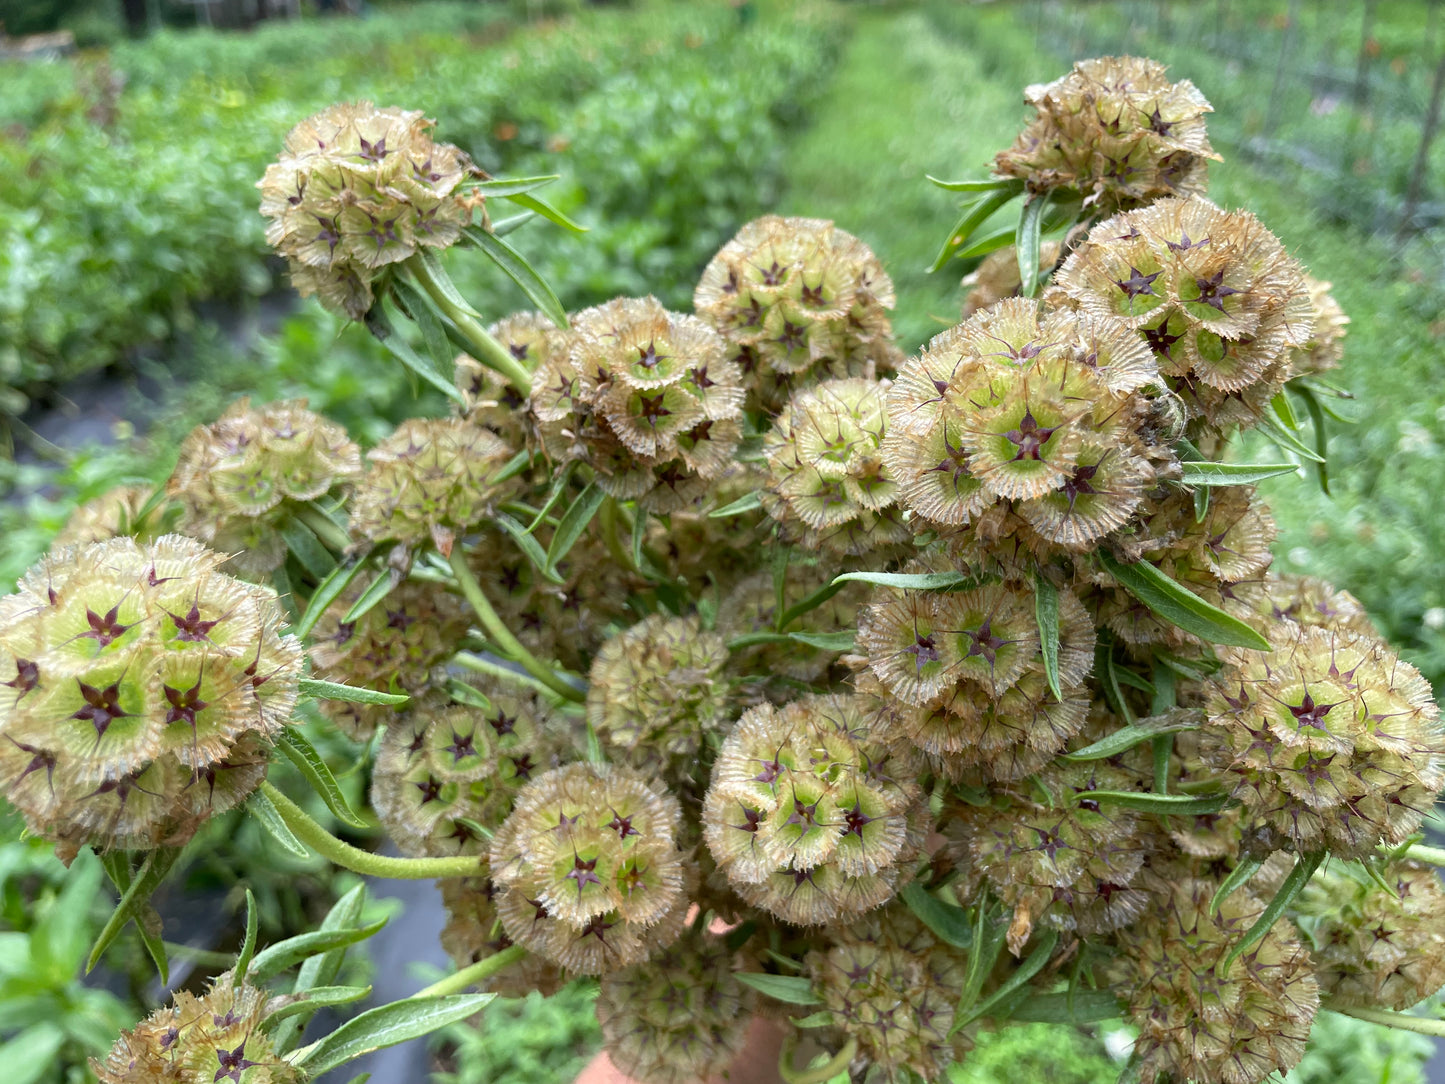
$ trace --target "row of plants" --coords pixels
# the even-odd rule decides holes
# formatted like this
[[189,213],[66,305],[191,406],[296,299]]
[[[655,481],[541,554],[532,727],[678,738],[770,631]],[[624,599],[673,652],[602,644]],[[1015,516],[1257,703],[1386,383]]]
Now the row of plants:
[[[321,21],[259,29],[254,34],[164,33],[62,66],[5,66],[6,112],[0,119],[0,166],[11,180],[0,193],[0,225],[9,240],[0,259],[0,409],[17,413],[35,387],[120,361],[138,345],[163,340],[192,324],[197,300],[260,295],[279,283],[253,214],[254,178],[293,116],[338,98],[427,100],[481,167],[518,174],[535,173],[541,160],[573,179],[554,197],[563,208],[599,225],[589,246],[558,246],[541,269],[575,296],[596,299],[647,280],[661,295],[676,298],[690,273],[731,226],[776,192],[781,139],[829,61],[836,33],[820,10],[791,4],[773,5],[750,27],[728,5],[651,5],[640,13],[595,10],[562,22],[513,27],[495,6],[434,4],[351,22]],[[494,279],[484,282],[486,293],[513,297]],[[788,34],[769,32],[773,21],[787,21]]]

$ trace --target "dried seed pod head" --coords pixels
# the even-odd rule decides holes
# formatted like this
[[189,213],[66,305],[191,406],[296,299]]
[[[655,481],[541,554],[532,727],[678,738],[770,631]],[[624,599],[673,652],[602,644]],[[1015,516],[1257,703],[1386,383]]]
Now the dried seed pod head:
[[306,400],[284,401],[253,408],[245,398],[234,403],[214,424],[196,427],[182,442],[178,464],[167,484],[168,494],[179,501],[183,512],[178,529],[218,549],[234,551],[233,566],[242,573],[260,579],[283,563],[287,551],[278,529],[284,500],[309,501],[352,483],[361,475],[360,452],[342,427],[306,409]]
[[1128,991],[1130,1015],[1140,1032],[1136,1045],[1144,1080],[1163,1072],[1181,1080],[1217,1081],[1223,1084],[1258,1084],[1276,1071],[1285,1072],[1301,1059],[1320,996],[1307,951],[1286,919],[1277,920],[1263,939],[1233,961],[1223,974],[1217,970],[1230,950],[1261,915],[1266,905],[1246,889],[1238,889],[1222,900],[1216,913],[1210,913],[1218,882],[1185,877],[1164,890],[1141,920],[1131,923],[1115,935],[1121,952],[1112,975]]
[[586,763],[557,768],[536,778],[523,789],[513,811],[491,843],[492,880],[503,890],[497,902],[508,937],[571,972],[596,975],[637,964],[676,939],[683,929],[688,902],[687,872],[677,842],[681,813],[677,801],[658,784],[627,768]]
[[[359,618],[349,622],[344,619],[369,585],[358,579],[329,606],[316,624],[309,649],[315,678],[386,692],[395,680],[398,689],[416,698],[434,685],[434,669],[456,651],[470,624],[462,603],[436,584],[406,579]],[[395,718],[392,707],[321,701],[321,709],[354,740],[368,740],[377,726]]]
[[152,496],[151,488],[143,486],[119,486],[78,506],[52,542],[51,549],[56,550],[74,545],[103,541],[122,535],[148,540],[154,538],[164,518],[164,506],[158,506],[146,511]]
[[[464,402],[456,406],[459,413],[494,432],[510,447],[520,449],[526,445],[531,434],[527,411],[528,399],[495,370],[463,353],[457,357],[454,380]],[[527,369],[534,371],[548,359],[565,354],[570,342],[569,332],[556,326],[544,314],[529,311],[513,314],[490,326],[487,332]]]
[[1343,358],[1346,326],[1351,322],[1330,291],[1332,284],[1306,274],[1304,278],[1310,297],[1314,314],[1313,335],[1307,344],[1293,352],[1289,378],[1326,372],[1339,367]]
[[1207,706],[1212,725],[1226,729],[1229,743],[1219,751],[1218,767],[1230,780],[1250,819],[1265,823],[1301,852],[1324,848],[1343,857],[1365,857],[1381,842],[1400,844],[1418,825],[1445,782],[1445,746],[1429,684],[1376,638],[1284,623],[1274,630],[1272,653],[1237,652],[1232,666],[1217,676]]
[[449,555],[456,537],[487,517],[496,501],[504,496],[507,486],[495,479],[516,451],[491,430],[466,418],[410,419],[402,423],[395,432],[367,454],[370,466],[357,487],[351,506],[352,532],[372,542],[393,541],[412,548],[430,539],[444,555]]
[[433,142],[424,114],[357,102],[334,105],[302,122],[287,135],[283,152],[256,185],[262,191],[261,212],[268,219],[267,240],[288,261],[295,286],[303,297],[316,293],[330,310],[360,321],[373,304],[372,282],[382,268],[412,256],[420,247],[443,248],[457,242],[481,200],[456,191],[463,180],[484,176],[456,146]]
[[32,832],[67,844],[130,848],[181,845],[210,816],[235,806],[258,785],[265,772],[266,750],[292,716],[302,664],[300,643],[279,631],[285,620],[273,590],[239,581],[218,571],[227,558],[176,534],[143,545],[127,537],[51,552],[23,577],[16,593],[0,600],[0,773],[9,800],[23,813]]
[[1215,430],[1255,425],[1292,371],[1292,352],[1311,342],[1314,311],[1302,268],[1252,214],[1244,211],[1225,212],[1202,199],[1170,200],[1113,217],[1094,227],[1056,275],[1056,282],[1085,312],[1116,317],[1143,334],[1157,357],[1160,369],[1191,413]]
[[896,904],[831,930],[823,944],[807,952],[806,969],[839,1031],[859,1042],[859,1052],[882,1071],[881,1080],[945,1079],[947,1066],[963,1057],[974,1042],[963,1032],[951,1034],[958,994],[965,981],[966,956],[939,941],[909,910]]
[[102,1084],[198,1084],[231,1080],[243,1084],[302,1084],[306,1075],[281,1057],[262,1028],[270,1007],[264,992],[246,983],[235,983],[233,971],[215,978],[203,998],[186,991],[176,991],[171,1005],[163,1007],[120,1036],[103,1063],[93,1058],[90,1065]]
[[1323,994],[1337,1004],[1404,1010],[1437,992],[1445,983],[1445,891],[1434,869],[1416,863],[1396,860],[1377,870],[1387,889],[1363,871],[1349,866],[1332,867],[1309,883],[1296,904],[1301,924],[1310,931],[1318,980]]
[[1271,573],[1265,582],[1265,594],[1261,611],[1276,621],[1289,621],[1305,626],[1320,627],[1334,631],[1349,631],[1380,639],[1379,633],[1360,602],[1350,593],[1315,577],[1294,575],[1278,575]]
[[1087,201],[1110,209],[1127,208],[1170,197],[1203,193],[1206,183],[1206,159],[1219,160],[1208,142],[1204,117],[1213,107],[1189,80],[1169,83],[1163,66],[1151,60],[1131,57],[1104,57],[1077,62],[1068,74],[1050,84],[1028,86],[1024,98],[1038,113],[1009,149],[997,155],[994,169],[1001,175],[1024,179],[1035,193],[1064,186],[1081,192]]
[[884,406],[888,383],[861,379],[829,380],[796,393],[764,439],[769,477],[762,495],[764,510],[805,548],[855,556],[904,541],[911,535],[896,506],[897,488],[879,455],[885,432]]
[[[503,929],[495,903],[495,888],[485,877],[471,878],[451,878],[437,882],[448,918],[440,936],[442,946],[459,970],[496,954],[513,944]],[[564,985],[564,977],[557,966],[529,952],[521,959],[490,976],[476,987],[481,990],[495,992],[504,997],[523,997],[535,990],[548,997]]]
[[729,653],[721,635],[703,629],[698,618],[674,618],[656,613],[605,641],[592,664],[587,699],[587,718],[603,745],[615,759],[674,781],[691,777],[705,742],[722,727],[729,705],[723,672]]
[[[961,312],[962,319],[966,320],[977,312],[1018,294],[1021,283],[1017,248],[1011,245],[989,254],[975,270],[962,279],[961,285],[967,290]],[[1045,241],[1040,246],[1039,266],[1041,273],[1055,267],[1062,254],[1062,245],[1055,241]]]
[[741,434],[740,422],[744,395],[741,370],[728,356],[725,342],[703,320],[667,311],[654,297],[621,298],[575,315],[568,354],[545,359],[533,376],[532,407],[546,452],[555,459],[582,459],[598,472],[598,485],[618,499],[638,499],[647,510],[665,514],[686,507],[706,493],[708,482],[728,472]]
[[885,748],[868,737],[865,701],[839,695],[805,697],[778,710],[764,704],[745,713],[727,738],[715,762],[703,812],[704,833],[710,852],[742,899],[796,925],[821,925],[868,911],[892,897],[900,874],[919,849],[922,812],[912,777],[901,773]]
[[726,1070],[743,1048],[752,1016],[753,996],[735,977],[736,961],[722,940],[700,931],[691,931],[651,960],[603,976],[596,1006],[606,1049],[613,1064],[631,1079],[648,1084],[686,1084],[726,1076]]
[[[774,633],[778,617],[778,591],[771,573],[763,572],[740,579],[718,605],[716,628],[726,642],[742,636]],[[734,671],[764,678],[775,675],[810,682],[820,678],[840,653],[837,649],[814,646],[798,641],[766,642],[734,650],[731,654]],[[838,593],[800,617],[808,632],[826,633],[853,627],[859,609],[869,597],[869,588],[863,583],[846,583]],[[784,611],[826,587],[835,574],[828,564],[790,565],[783,590]]]
[[768,215],[748,223],[717,254],[704,271],[693,298],[697,313],[726,337],[747,376],[756,407],[769,412],[779,410],[793,390],[824,378],[873,377],[875,369],[892,370],[897,360],[888,313],[895,301],[892,283],[868,245],[828,221]]
[[1127,521],[1156,475],[1136,430],[1145,415],[1136,390],[1157,379],[1157,368],[1138,337],[1119,321],[1057,309],[1044,314],[1034,300],[1009,299],[974,315],[968,321],[936,337],[919,357],[906,361],[887,396],[888,435],[880,454],[899,485],[899,501],[931,525],[947,528],[965,527],[1002,502],[1011,502],[1045,547],[1084,551]]
[[959,816],[972,874],[985,877],[1004,902],[1015,909],[1008,944],[1019,954],[1034,924],[1039,922],[1091,936],[1116,929],[1137,917],[1147,903],[1147,894],[1133,885],[1148,853],[1147,832],[1138,813],[1087,797],[1091,791],[1134,790],[1137,781],[1132,774],[1101,761],[1070,764],[1056,762],[1039,773],[1032,788],[1023,783],[996,793],[986,806],[960,805]]

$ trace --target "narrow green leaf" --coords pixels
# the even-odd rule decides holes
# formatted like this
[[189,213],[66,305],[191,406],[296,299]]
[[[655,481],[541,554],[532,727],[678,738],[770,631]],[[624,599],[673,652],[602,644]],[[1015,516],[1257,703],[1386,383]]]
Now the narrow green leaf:
[[1035,613],[1040,635],[1041,652],[1048,684],[1056,700],[1063,701],[1059,673],[1059,601],[1057,588],[1039,569],[1035,569],[1034,577],[1035,599]]
[[987,1015],[990,1009],[1026,985],[1048,963],[1058,942],[1059,932],[1054,929],[1049,929],[1040,934],[1037,946],[995,991],[982,1001],[965,1016],[956,1021],[952,1030],[956,1031],[974,1020]]
[[828,602],[845,587],[845,583],[835,581],[827,584],[785,610],[780,615],[775,626],[780,632],[797,619]]
[[306,959],[366,940],[381,930],[387,923],[384,918],[366,926],[331,929],[320,929],[294,936],[273,944],[255,955],[250,970],[252,985],[259,985]]
[[292,1017],[310,1014],[322,1008],[354,1003],[368,997],[373,988],[369,986],[336,986],[314,987],[295,1000],[286,1002],[274,1009],[268,1009],[266,1018],[262,1023],[262,1031],[269,1031],[284,1020]]
[[644,568],[644,555],[643,550],[646,537],[649,515],[647,511],[640,507],[636,507],[633,512],[633,519],[631,535],[630,557],[634,568],[640,571]]
[[369,1010],[349,1020],[309,1048],[295,1063],[311,1078],[317,1077],[345,1063],[370,1052],[425,1035],[476,1014],[495,998],[495,993],[444,996],[439,998],[407,999]]
[[795,632],[787,634],[789,639],[826,651],[842,652],[852,650],[855,643],[856,633],[853,629],[827,633]]
[[1018,189],[1009,188],[992,191],[964,210],[945,240],[929,271],[936,272],[954,258],[980,226],[997,211],[1015,198],[1022,190],[1021,185]]
[[372,334],[397,360],[423,380],[458,402],[464,402],[464,396],[453,380],[451,372],[438,370],[431,361],[416,352],[403,335],[397,331],[390,312],[391,302],[385,299],[372,307],[365,317],[366,326]]
[[1161,663],[1177,675],[1191,681],[1204,681],[1222,668],[1222,663],[1212,658],[1188,659],[1167,651],[1156,649],[1155,654],[1156,662]]
[[[293,993],[302,993],[310,989],[332,983],[340,970],[346,951],[346,946],[340,946],[302,960],[293,989]],[[325,934],[355,928],[360,921],[366,900],[365,884],[358,884],[339,899],[322,921],[316,933]],[[279,1051],[288,1051],[304,1025],[304,1018],[291,1017],[282,1022],[273,1035],[273,1041]]]
[[1155,687],[1150,681],[1128,667],[1115,665],[1115,676],[1119,684],[1133,688],[1151,695],[1155,694]]
[[58,1066],[57,1055],[67,1039],[66,1033],[55,1022],[43,1021],[29,1026],[0,1045],[0,1057],[6,1067],[6,1084],[34,1084],[43,1079],[56,1079],[49,1074]]
[[487,197],[504,197],[529,192],[545,186],[559,179],[559,174],[517,178],[506,178],[482,181],[465,182],[457,188],[461,191],[476,191]]
[[492,707],[491,701],[476,687],[458,679],[452,678],[448,682],[448,692],[450,697],[454,702],[476,708],[483,711],[489,711]]
[[294,835],[265,793],[258,790],[252,794],[246,803],[247,812],[254,816],[271,835],[286,851],[299,858],[310,858],[310,852]]
[[342,822],[356,828],[365,829],[372,827],[351,809],[340,789],[331,770],[303,732],[298,727],[284,727],[277,741],[277,745],[322,799],[332,813]]
[[322,581],[338,568],[336,559],[308,526],[291,516],[283,516],[278,526],[278,530],[288,550],[308,573]]
[[597,513],[607,496],[594,482],[589,484],[575,499],[564,514],[553,535],[546,557],[548,569],[555,573],[558,565],[579,539]]
[[761,508],[761,495],[759,491],[755,491],[720,508],[712,510],[708,514],[709,518],[725,518],[746,513]]
[[560,500],[570,482],[578,462],[570,459],[555,475],[543,504],[536,512],[531,523],[526,527],[529,533],[535,532],[546,520],[552,510]]
[[827,1010],[821,1010],[798,1019],[792,1020],[791,1024],[795,1027],[806,1029],[832,1026],[835,1022],[833,1014]]
[[962,260],[970,260],[987,255],[1014,244],[1016,237],[1016,226],[1011,225],[980,236],[954,254],[955,258]]
[[348,563],[338,565],[322,580],[311,597],[305,611],[291,631],[303,639],[310,634],[326,609],[343,593],[364,567],[364,563],[359,559]]
[[515,454],[499,471],[490,477],[490,484],[497,485],[516,477],[521,474],[532,465],[532,453],[524,448]]
[[1135,725],[1135,718],[1121,687],[1119,676],[1121,669],[1115,662],[1113,650],[1114,645],[1113,640],[1101,635],[1096,644],[1096,668],[1108,706],[1117,715],[1124,720],[1126,727]]
[[245,891],[246,907],[245,935],[233,972],[233,986],[238,987],[246,982],[247,974],[255,953],[258,925],[258,918],[255,898],[249,886]]
[[1217,969],[1217,974],[1227,977],[1233,963],[1250,947],[1263,938],[1307,884],[1322,862],[1327,852],[1323,849],[1299,854],[1295,865],[1276,894],[1250,928],[1223,959]]
[[1227,806],[1231,798],[1226,794],[1199,796],[1180,794],[1175,795],[1127,791],[1082,791],[1075,795],[1075,801],[1089,800],[1114,805],[1133,810],[1161,815],[1205,815],[1219,812]]
[[343,623],[354,623],[382,601],[397,585],[387,571],[383,570],[376,580],[371,583],[343,617]]
[[519,253],[503,240],[478,228],[470,228],[464,231],[469,240],[491,258],[503,272],[513,279],[534,304],[560,328],[568,327],[568,318],[565,310],[553,291]]
[[916,882],[910,882],[899,893],[904,902],[919,920],[944,942],[956,948],[967,949],[972,943],[972,930],[967,910],[940,900]]
[[[482,314],[468,302],[456,287],[447,271],[438,251],[426,246],[419,246],[414,257],[420,260],[432,282],[448,303],[465,313],[479,319],[483,318]],[[455,359],[451,358],[450,363],[455,365]]]
[[[141,919],[135,923],[137,931],[148,954],[155,965],[162,984],[168,984],[169,976],[167,951],[165,943],[157,931],[153,931],[143,915]],[[128,852],[110,851],[100,856],[102,865],[110,879],[123,897],[131,883],[132,876]]]
[[1105,759],[1115,756],[1141,743],[1160,735],[1199,729],[1204,725],[1205,717],[1201,710],[1178,708],[1167,712],[1143,718],[1131,726],[1127,726],[1076,752],[1063,754],[1063,759],[1074,761],[1085,761]]
[[528,193],[520,193],[504,197],[511,202],[532,212],[577,235],[589,232],[589,228],[578,223],[561,211],[545,201]]
[[1245,885],[1263,865],[1263,860],[1247,856],[1241,856],[1236,866],[1218,887],[1210,902],[1209,911],[1211,915],[1216,914],[1221,903],[1225,899],[1235,890]]
[[538,217],[535,213],[528,211],[522,211],[516,214],[500,219],[494,219],[491,224],[492,228],[492,235],[496,237],[505,237]]
[[1272,399],[1270,405],[1281,424],[1291,431],[1296,431],[1300,428],[1299,423],[1285,390],[1280,390]]
[[428,293],[404,278],[399,277],[393,280],[392,287],[398,301],[402,303],[422,335],[422,342],[435,373],[449,375],[449,382],[454,383],[455,364],[457,351],[452,345],[446,331],[447,317]]
[[739,972],[734,975],[739,981],[776,1001],[804,1006],[821,1004],[822,1000],[813,990],[810,980],[801,976],[784,976],[761,973]]
[[534,535],[529,532],[521,523],[506,513],[500,511],[493,514],[493,522],[505,532],[543,576],[555,584],[565,583],[565,578],[549,567],[547,555]]
[[833,579],[834,584],[855,581],[907,590],[941,590],[974,584],[974,579],[959,572],[917,573],[913,574],[858,571],[841,574]]
[[407,703],[411,699],[408,695],[387,693],[326,681],[303,678],[298,681],[298,689],[301,695],[330,700],[377,705],[395,706]]
[[1148,561],[1125,565],[1102,549],[1098,555],[1104,567],[1130,593],[1160,617],[1189,633],[1209,642],[1267,651],[1271,650],[1269,641],[1249,625],[1211,605],[1169,577]]
[[950,1034],[963,1026],[960,1022],[970,1014],[977,1003],[984,983],[994,967],[1006,941],[1006,923],[993,918],[991,901],[986,896],[975,908],[971,941],[964,981],[956,1011],[954,1026]]
[[1036,296],[1039,284],[1040,234],[1043,213],[1049,203],[1049,190],[1027,200],[1022,208],[1017,235],[1017,252],[1020,275],[1020,295],[1029,299]]
[[[1152,717],[1166,716],[1177,709],[1177,698],[1174,672],[1156,662],[1152,671],[1155,687],[1151,704]],[[1152,749],[1154,791],[1159,794],[1167,794],[1174,742],[1173,731],[1165,731],[1156,735],[1151,741]]]
[[1217,486],[1250,485],[1269,478],[1298,472],[1299,466],[1293,463],[1246,464],[1202,461],[1181,463],[1181,483],[1191,486]]
[[1269,417],[1263,417],[1257,427],[1279,446],[1316,463],[1322,462],[1322,457],[1315,451],[1303,443],[1297,436]]
[[1311,420],[1317,456],[1316,471],[1319,484],[1323,493],[1329,497],[1328,441],[1329,437],[1324,408],[1318,398],[1311,389],[1301,386],[1295,389],[1304,403]]
[[1212,497],[1212,488],[1201,486],[1194,489],[1193,494],[1194,514],[1195,522],[1202,524],[1207,517]]
[[1119,1018],[1125,1013],[1125,1008],[1118,994],[1106,989],[1032,995],[1015,1007],[1009,1016],[1010,1021],[1079,1025],[1099,1022]]
[[1011,189],[1016,195],[1024,190],[1024,182],[1018,179],[1003,177],[980,180],[946,181],[926,174],[926,179],[939,188],[950,191],[967,191],[978,192]]
[[91,971],[128,922],[137,915],[168,872],[180,854],[180,848],[162,847],[150,852],[124,892],[117,906],[97,937],[86,962],[85,971]]

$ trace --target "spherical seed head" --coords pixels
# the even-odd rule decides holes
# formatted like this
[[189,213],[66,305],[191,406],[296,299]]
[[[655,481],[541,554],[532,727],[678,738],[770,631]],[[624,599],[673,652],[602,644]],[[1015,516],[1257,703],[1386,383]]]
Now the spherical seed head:
[[350,508],[353,532],[373,542],[393,541],[412,547],[429,540],[448,556],[456,537],[486,517],[505,492],[505,484],[494,479],[515,452],[496,433],[466,418],[418,419],[407,419],[394,433],[367,454],[370,466],[358,485]]
[[102,1084],[170,1084],[216,1084],[223,1081],[233,1084],[302,1084],[306,1076],[280,1056],[261,1027],[269,1012],[266,994],[249,984],[235,984],[232,971],[216,978],[205,995],[199,998],[185,990],[176,993],[171,1003],[122,1034],[103,1062],[92,1060],[90,1064]]
[[[529,438],[527,399],[502,375],[464,353],[456,359],[455,382],[463,397],[458,412],[497,434],[510,448],[523,448]],[[549,359],[565,355],[570,341],[569,331],[555,326],[550,319],[539,312],[520,312],[489,326],[488,331],[516,361],[533,372]]]
[[1145,416],[1136,390],[1158,377],[1147,348],[1119,321],[1060,310],[1044,313],[1034,301],[1011,298],[981,312],[934,339],[920,356],[905,363],[887,397],[888,435],[880,453],[891,475],[898,480],[900,501],[932,526],[963,528],[1002,502],[1011,502],[1046,546],[1083,552],[1126,522],[1155,478],[1138,431]]
[[503,890],[498,902],[507,936],[570,971],[594,975],[635,964],[674,941],[682,929],[688,902],[684,856],[676,844],[681,815],[677,802],[661,787],[632,770],[612,765],[574,764],[542,774],[523,789],[513,811],[494,838],[490,855],[494,882]]
[[1311,342],[1314,310],[1302,269],[1274,236],[1246,211],[1226,212],[1201,199],[1171,199],[1113,217],[1095,226],[1055,276],[1058,284],[1085,312],[1115,317],[1145,335],[1163,372],[1192,414],[1215,428],[1254,425],[1291,372],[1293,351]]
[[1315,577],[1271,574],[1266,580],[1261,612],[1277,621],[1290,621],[1300,625],[1321,627],[1334,631],[1348,631],[1379,638],[1379,633],[1360,602],[1350,593]]
[[1285,1072],[1299,1061],[1320,999],[1308,954],[1288,920],[1279,919],[1262,939],[1238,957],[1222,975],[1217,966],[1264,910],[1264,903],[1245,889],[1234,890],[1211,915],[1210,904],[1218,882],[1185,877],[1160,896],[1144,918],[1121,929],[1116,936],[1121,952],[1115,976],[1128,992],[1131,1018],[1141,1031],[1136,1044],[1145,1080],[1159,1073],[1171,1073],[1181,1080],[1219,1081],[1223,1084],[1256,1084],[1275,1072]]
[[1217,159],[1206,136],[1204,115],[1213,108],[1189,80],[1169,83],[1163,66],[1149,59],[1105,57],[1077,62],[1071,72],[1052,83],[1027,87],[1024,98],[1038,113],[1009,149],[996,156],[995,172],[1026,180],[1033,192],[1063,187],[1079,190],[1089,202],[1109,208],[1127,208],[1170,197],[1204,192],[1206,159]]
[[752,1014],[753,995],[733,975],[740,967],[721,939],[695,930],[649,961],[607,974],[602,978],[596,1009],[610,1059],[627,1077],[650,1084],[685,1084],[722,1075],[744,1046]]
[[148,486],[119,486],[82,504],[74,510],[65,525],[52,542],[51,548],[56,550],[69,546],[104,541],[123,534],[149,541],[154,537],[164,517],[164,507],[158,506],[145,513],[153,493]]
[[885,431],[884,404],[888,383],[861,379],[831,380],[797,392],[765,438],[768,474],[767,488],[762,492],[764,510],[805,548],[853,556],[903,541],[910,535],[895,504],[897,488],[879,455]]
[[535,698],[486,680],[475,684],[491,704],[487,708],[424,702],[386,727],[373,773],[371,801],[389,835],[403,852],[412,856],[487,855],[492,834],[503,823],[523,785],[550,767],[559,748],[547,734],[547,714]]
[[950,1034],[955,1018],[955,1006],[965,978],[966,957],[938,941],[906,908],[895,905],[831,931],[821,946],[808,951],[806,969],[839,1031],[859,1042],[859,1052],[882,1071],[882,1080],[903,1081],[914,1079],[910,1072],[928,1080],[943,1079],[947,1065],[962,1058],[974,1043],[965,1033]]
[[[456,651],[470,624],[462,603],[436,584],[406,579],[358,619],[350,622],[343,620],[369,585],[355,581],[324,612],[315,627],[309,649],[315,678],[386,692],[393,684],[408,695],[419,696],[434,684],[434,669]],[[323,700],[321,709],[355,740],[367,740],[378,726],[395,717],[394,708]]]
[[1445,891],[1434,869],[1406,861],[1394,861],[1378,871],[1388,890],[1369,876],[1350,867],[1337,867],[1309,884],[1297,905],[1301,924],[1311,931],[1318,980],[1323,994],[1337,1004],[1404,1010],[1445,987]]
[[721,728],[729,704],[722,672],[728,661],[727,645],[718,633],[703,630],[697,618],[673,618],[657,613],[606,641],[591,666],[586,715],[606,750],[619,760],[640,769],[652,769],[668,777],[689,775],[695,769],[704,741]]
[[264,773],[265,751],[289,720],[296,701],[303,653],[296,638],[279,633],[284,620],[274,591],[239,581],[218,571],[227,558],[190,539],[171,534],[145,545],[126,537],[51,552],[24,576],[16,593],[0,601],[0,769],[7,796],[37,834],[71,844],[144,848],[185,843],[207,817],[230,808],[255,788]]
[[604,490],[618,499],[637,499],[650,511],[666,514],[692,504],[707,491],[707,482],[731,470],[734,450],[741,439],[742,373],[727,354],[725,341],[698,318],[669,312],[653,297],[639,299],[621,298],[575,315],[566,354],[545,358],[533,375],[532,407],[545,451],[555,459],[581,459],[593,467]]
[[[504,931],[495,902],[496,889],[486,878],[452,878],[437,882],[447,914],[447,922],[441,933],[441,944],[459,970],[508,948],[512,943]],[[476,987],[481,990],[495,992],[504,997],[522,997],[534,990],[548,997],[564,985],[564,978],[557,966],[529,952],[521,959],[489,977]]]
[[462,180],[483,175],[457,147],[432,141],[424,114],[360,102],[335,105],[301,123],[287,136],[283,152],[258,183],[262,193],[261,212],[268,219],[267,240],[289,263],[294,284],[304,297],[316,293],[329,309],[360,321],[373,302],[372,282],[381,268],[409,257],[422,247],[445,248],[459,239],[481,200],[456,192]]
[[715,762],[703,812],[704,837],[714,858],[742,899],[796,925],[819,925],[865,912],[891,898],[900,875],[919,848],[921,816],[917,789],[882,746],[869,738],[865,702],[839,694],[804,698],[777,710],[766,704],[746,711],[726,740]]
[[182,443],[178,464],[167,484],[168,493],[182,505],[181,531],[217,548],[236,551],[233,566],[249,576],[261,579],[283,563],[286,550],[278,530],[285,500],[309,501],[352,483],[361,475],[360,453],[343,428],[306,409],[306,400],[276,402],[255,408],[244,398],[233,404],[215,423],[195,428]]
[[895,303],[892,283],[867,245],[827,221],[769,215],[752,221],[721,249],[705,269],[693,299],[699,315],[727,338],[739,363],[747,373],[753,402],[770,413],[782,407],[791,391],[823,378],[872,377],[875,369],[893,369],[897,357],[887,312]]
[[1345,857],[1365,857],[1381,842],[1400,843],[1415,829],[1445,782],[1445,745],[1428,682],[1373,637],[1286,624],[1275,630],[1272,653],[1239,652],[1233,666],[1218,676],[1207,706],[1213,725],[1226,728],[1229,741],[1218,757],[1249,817],[1271,827],[1302,852],[1322,848]]
[[1306,345],[1293,351],[1290,378],[1326,372],[1339,367],[1343,358],[1346,327],[1351,322],[1331,292],[1331,283],[1316,279],[1306,273],[1304,278],[1313,308],[1314,321],[1312,337]]

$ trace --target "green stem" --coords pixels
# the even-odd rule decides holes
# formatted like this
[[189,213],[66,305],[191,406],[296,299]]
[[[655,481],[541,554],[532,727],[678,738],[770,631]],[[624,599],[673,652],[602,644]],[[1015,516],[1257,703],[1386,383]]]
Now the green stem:
[[1337,1005],[1327,1001],[1321,1006],[1335,1012],[1368,1022],[1401,1030],[1406,1030],[1437,1037],[1445,1037],[1445,1020],[1414,1016],[1389,1010]]
[[779,1074],[787,1084],[825,1084],[835,1076],[845,1071],[856,1055],[858,1046],[856,1038],[850,1038],[845,1046],[824,1065],[817,1068],[798,1069],[793,1066],[792,1059],[796,1043],[796,1036],[790,1036],[789,1040],[784,1042],[779,1063]]
[[531,395],[531,374],[510,352],[487,331],[473,315],[457,305],[433,275],[425,262],[420,259],[410,259],[407,266],[420,284],[472,346],[477,360],[504,375],[524,398]]
[[351,548],[353,542],[348,533],[318,509],[308,504],[296,504],[292,510],[296,518],[310,528],[329,549],[339,553],[344,553]]
[[454,546],[450,559],[450,564],[464,595],[481,622],[489,638],[532,676],[556,694],[570,701],[581,702],[586,699],[585,693],[565,681],[550,668],[535,657],[519,642],[492,607],[466,561],[462,546]]
[[271,801],[291,832],[301,841],[334,864],[363,875],[393,879],[432,879],[483,875],[485,867],[482,858],[461,856],[453,858],[401,858],[378,855],[350,845],[332,835],[270,782],[263,779],[260,789]]
[[1445,866],[1445,849],[1416,844],[1405,850],[1403,857],[1418,860],[1435,866]]
[[411,998],[438,997],[463,991],[469,986],[480,983],[494,974],[526,956],[527,951],[522,945],[513,945],[437,981],[414,994]]
[[632,571],[636,571],[628,546],[624,547],[618,535],[619,509],[615,498],[607,497],[601,505],[599,516],[605,546],[616,564]]

